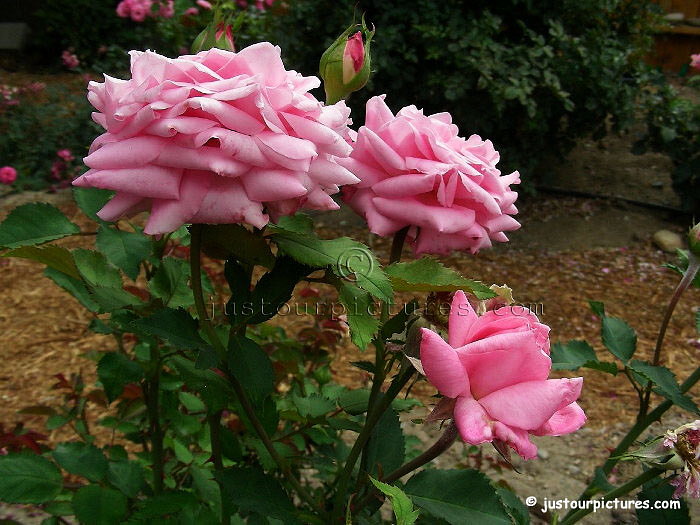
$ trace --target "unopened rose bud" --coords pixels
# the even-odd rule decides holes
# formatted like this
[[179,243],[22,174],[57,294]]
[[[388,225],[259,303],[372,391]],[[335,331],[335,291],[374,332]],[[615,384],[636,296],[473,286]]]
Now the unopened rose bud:
[[324,87],[326,94],[326,104],[333,104],[348,97],[350,93],[358,90],[365,86],[370,76],[370,44],[375,31],[369,31],[363,22],[362,25],[354,24],[344,31],[324,53],[321,58],[320,65],[320,75],[324,82]]
[[688,242],[690,251],[696,256],[700,257],[700,222],[689,230],[688,238]]
[[209,25],[196,37],[191,49],[192,53],[196,53],[214,48],[231,51],[235,51],[232,26],[226,22],[217,22]]

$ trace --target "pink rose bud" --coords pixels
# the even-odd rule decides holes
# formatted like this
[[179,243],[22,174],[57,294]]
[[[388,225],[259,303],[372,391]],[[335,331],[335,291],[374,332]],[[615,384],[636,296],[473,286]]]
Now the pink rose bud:
[[232,27],[228,22],[220,21],[215,20],[200,33],[196,38],[191,49],[192,53],[196,53],[215,48],[230,51],[235,51]]
[[688,238],[688,242],[690,250],[693,254],[700,257],[700,222],[689,230]]
[[696,54],[692,54],[690,58],[691,58],[690,67],[697,69],[700,69],[700,53]]
[[17,177],[17,173],[16,169],[10,166],[4,166],[0,168],[0,183],[7,185],[14,183]]
[[206,10],[211,10],[212,8],[212,4],[206,0],[197,0],[196,3],[197,5]]
[[331,104],[348,97],[350,93],[358,90],[365,86],[369,78],[370,72],[370,44],[375,31],[369,31],[363,22],[362,26],[354,24],[344,31],[324,53],[321,58],[320,65],[320,75],[323,79],[327,103]]
[[187,9],[186,9],[183,14],[185,16],[196,16],[199,14],[199,10],[195,7],[191,7]]

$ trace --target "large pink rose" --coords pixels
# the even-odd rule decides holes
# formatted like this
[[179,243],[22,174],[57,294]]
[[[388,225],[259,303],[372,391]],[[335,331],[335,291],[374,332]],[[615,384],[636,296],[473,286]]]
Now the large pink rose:
[[377,96],[367,101],[366,124],[360,128],[351,157],[340,162],[362,180],[359,184],[343,191],[343,198],[355,211],[366,219],[371,231],[381,236],[388,236],[405,227],[410,227],[408,237],[413,240],[415,253],[447,254],[453,250],[469,249],[474,253],[482,248],[491,246],[491,241],[508,241],[504,231],[516,230],[521,225],[510,215],[518,213],[514,203],[518,195],[508,187],[519,182],[519,173],[502,176],[496,167],[499,157],[491,142],[474,135],[465,140],[458,136],[458,129],[447,112],[426,116],[414,106],[404,107],[395,117],[384,102],[384,96]]
[[173,59],[150,52],[131,51],[131,80],[119,80],[105,76],[105,83],[90,82],[88,98],[97,111],[92,118],[108,131],[95,139],[84,162],[92,169],[74,181],[75,185],[116,190],[116,195],[98,214],[103,220],[112,221],[123,215],[150,209],[151,214],[144,231],[149,234],[160,234],[173,231],[185,223],[227,223],[244,222],[260,228],[279,216],[295,213],[300,207],[327,210],[339,207],[329,195],[339,192],[339,185],[357,183],[358,179],[345,168],[336,163],[337,158],[349,156],[352,147],[347,143],[349,109],[342,103],[326,107],[307,92],[319,85],[319,79],[285,70],[280,57],[280,49],[268,43],[259,43],[236,53],[215,49]]
[[448,325],[449,334],[447,343],[437,333],[423,328],[420,349],[421,364],[428,379],[445,397],[439,402],[431,418],[453,418],[463,441],[475,445],[486,442],[499,441],[507,444],[526,460],[537,456],[537,447],[529,440],[529,435],[561,435],[576,431],[586,422],[586,416],[576,401],[580,395],[583,378],[547,379],[551,368],[549,353],[549,328],[539,322],[536,316],[527,309],[507,306],[491,311],[480,317],[475,313],[463,292],[458,291],[453,298]]

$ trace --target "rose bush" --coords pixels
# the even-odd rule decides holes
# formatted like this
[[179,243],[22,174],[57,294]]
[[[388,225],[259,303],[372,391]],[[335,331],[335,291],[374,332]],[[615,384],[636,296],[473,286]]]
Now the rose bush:
[[360,177],[361,183],[343,190],[343,198],[355,211],[367,220],[370,231],[381,236],[389,236],[406,227],[416,254],[431,253],[446,254],[454,250],[468,249],[474,253],[495,241],[504,242],[508,240],[504,232],[517,229],[520,225],[511,215],[518,212],[514,204],[518,194],[510,189],[510,185],[519,183],[518,171],[502,176],[496,167],[499,157],[491,142],[473,134],[467,139],[458,136],[458,129],[447,112],[426,116],[414,106],[405,107],[394,116],[381,97],[372,97],[367,104],[365,125],[359,129],[351,155],[338,162]]
[[350,154],[348,121],[349,111],[343,102],[326,107],[307,91],[320,85],[319,79],[284,70],[279,49],[268,43],[260,43],[236,53],[215,49],[172,59],[150,52],[132,52],[132,79],[125,81],[106,77],[104,84],[90,82],[89,99],[98,111],[92,117],[108,131],[94,141],[85,162],[91,169],[73,182],[77,186],[116,190],[116,195],[98,214],[104,220],[112,221],[125,214],[150,208],[151,214],[144,231],[150,235],[172,232],[186,223],[228,223],[245,222],[261,229],[270,220],[295,213],[300,208],[326,210],[339,208],[329,195],[339,192],[340,185],[357,183],[359,179],[335,161]]

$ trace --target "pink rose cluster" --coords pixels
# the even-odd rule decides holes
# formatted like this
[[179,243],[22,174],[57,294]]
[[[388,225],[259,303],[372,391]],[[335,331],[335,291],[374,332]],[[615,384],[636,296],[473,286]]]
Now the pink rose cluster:
[[4,166],[0,168],[0,184],[9,185],[14,183],[17,177],[17,172],[15,168],[10,166]]
[[94,141],[84,162],[91,169],[74,181],[75,186],[88,186],[116,190],[116,195],[97,214],[104,220],[113,221],[123,215],[150,209],[151,213],[145,228],[146,234],[161,234],[173,231],[185,223],[228,223],[245,222],[261,229],[270,219],[294,213],[300,208],[327,210],[339,208],[330,195],[338,192],[341,185],[357,183],[359,179],[337,162],[350,154],[349,108],[342,102],[326,107],[307,91],[319,86],[319,80],[286,70],[280,56],[280,49],[269,43],[258,43],[237,53],[216,49],[170,59],[152,52],[131,52],[131,80],[120,80],[106,76],[104,83],[90,82],[88,98],[97,111],[92,118],[107,131]]
[[691,57],[690,67],[697,69],[700,69],[700,53],[696,54],[691,54],[690,59]]
[[503,242],[509,240],[504,232],[517,229],[521,225],[511,216],[518,212],[514,204],[518,194],[509,187],[520,182],[518,171],[503,176],[496,167],[499,157],[491,142],[473,134],[467,139],[458,136],[458,129],[447,112],[426,116],[414,106],[404,107],[395,116],[384,102],[384,96],[376,96],[367,101],[365,125],[360,128],[350,157],[339,162],[362,180],[358,185],[343,189],[343,198],[356,212],[365,218],[371,231],[380,236],[389,236],[404,228],[409,228],[408,237],[412,242],[415,253],[447,254],[453,250],[469,249],[473,253],[490,246],[493,241]]
[[558,436],[576,431],[586,422],[586,415],[576,402],[581,392],[583,378],[548,379],[552,363],[549,354],[549,327],[540,323],[537,317],[526,308],[503,306],[478,317],[463,291],[457,291],[453,298],[448,324],[448,342],[444,341],[438,334],[425,328],[421,329],[420,361],[427,378],[443,396],[428,420],[453,419],[463,440],[473,446],[492,441],[497,447],[505,443],[525,459],[536,458],[537,449],[528,436]]
[[64,50],[61,55],[61,59],[64,66],[65,66],[69,69],[74,69],[80,65],[80,62],[77,56],[69,50]]
[[130,18],[136,22],[142,22],[148,18],[156,18],[158,17],[169,18],[173,17],[175,12],[174,5],[174,0],[123,0],[117,5],[116,12],[119,17],[126,18]]

